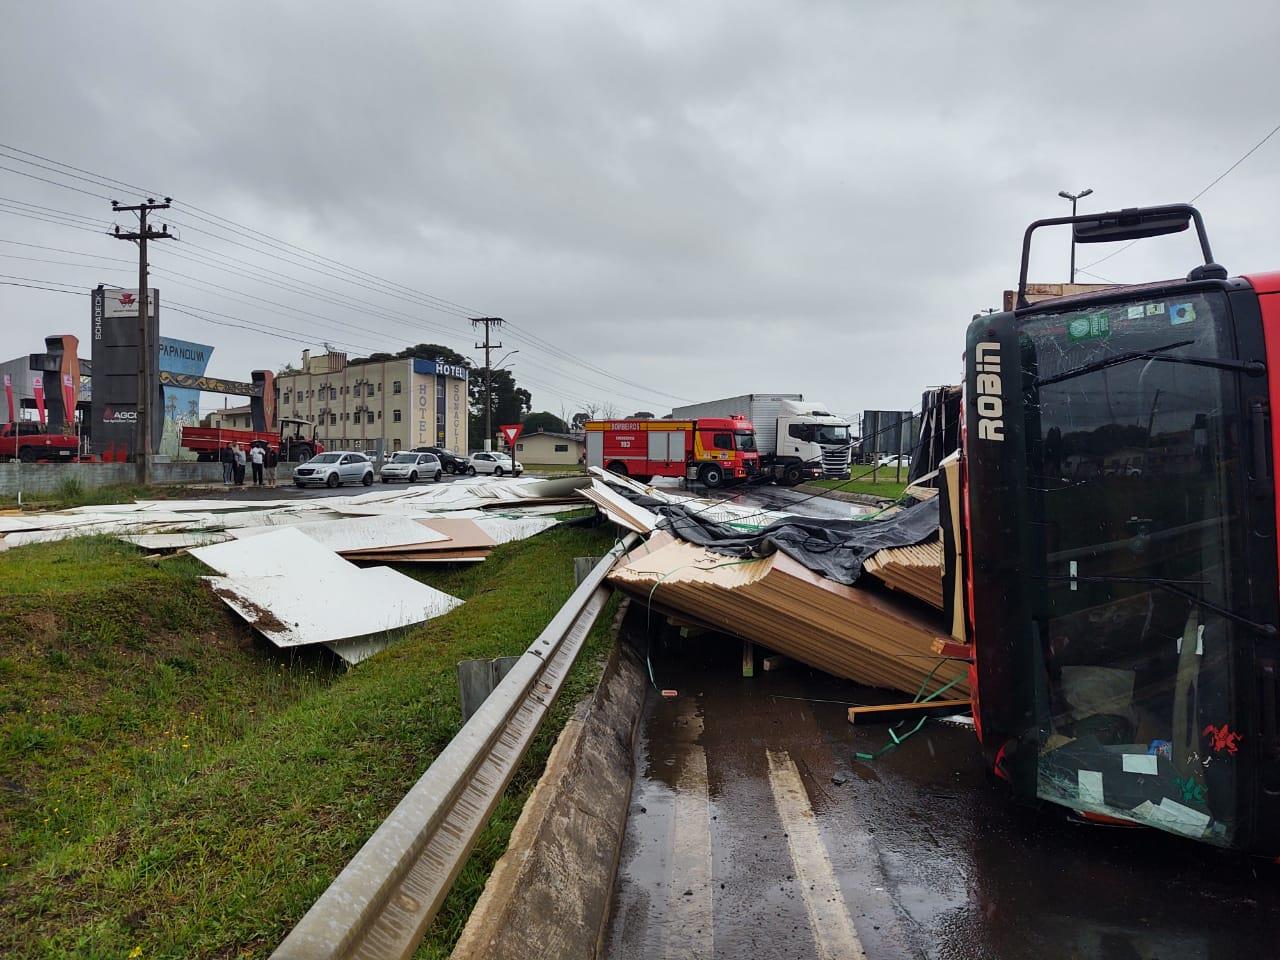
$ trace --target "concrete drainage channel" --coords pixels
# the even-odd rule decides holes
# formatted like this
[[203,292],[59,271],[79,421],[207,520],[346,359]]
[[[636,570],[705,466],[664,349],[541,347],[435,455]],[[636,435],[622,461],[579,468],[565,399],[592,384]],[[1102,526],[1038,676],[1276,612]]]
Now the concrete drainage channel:
[[645,699],[645,676],[641,661],[621,636],[629,602],[624,601],[614,625],[618,641],[593,698],[581,705],[560,736],[512,834],[508,849],[496,866],[451,956],[455,960],[524,960],[535,943],[541,957],[587,957],[597,956],[608,927],[614,878],[624,836],[632,786],[633,740]]

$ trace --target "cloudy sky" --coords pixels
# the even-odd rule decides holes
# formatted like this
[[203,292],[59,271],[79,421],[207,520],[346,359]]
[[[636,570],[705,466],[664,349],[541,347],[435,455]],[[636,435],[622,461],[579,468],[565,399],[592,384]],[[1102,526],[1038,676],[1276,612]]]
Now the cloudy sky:
[[[1015,282],[1022,231],[1029,220],[1070,212],[1058,190],[1093,188],[1084,210],[1189,200],[1278,125],[1277,6],[1175,2],[883,3],[778,0],[433,4],[406,1],[41,2],[8,5],[0,84],[0,279],[80,292],[99,282],[134,287],[133,247],[102,234],[113,220],[106,197],[136,203],[140,191],[102,186],[103,178],[172,196],[181,241],[155,244],[153,283],[161,289],[163,333],[216,345],[210,372],[239,379],[329,341],[353,354],[435,340],[477,357],[466,315],[502,315],[513,369],[540,409],[575,411],[587,402],[611,402],[621,414],[750,391],[802,392],[842,412],[915,406],[924,385],[957,381],[965,323]],[[1234,273],[1280,268],[1280,135],[1275,136],[1200,199],[1218,259]],[[88,296],[0,285],[0,359],[38,349],[46,332],[88,334]],[[1193,239],[1185,235],[1142,243],[1090,268],[1107,281],[1182,275],[1196,260]],[[1068,236],[1050,235],[1032,259],[1032,280],[1065,280]],[[1083,248],[1081,265],[1115,248]],[[83,169],[90,181],[38,156]]]

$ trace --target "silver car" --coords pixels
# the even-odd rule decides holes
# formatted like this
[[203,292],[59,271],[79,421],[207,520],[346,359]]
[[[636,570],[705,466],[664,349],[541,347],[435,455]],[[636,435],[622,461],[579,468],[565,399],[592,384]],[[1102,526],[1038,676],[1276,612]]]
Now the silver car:
[[397,452],[389,460],[384,463],[380,471],[380,478],[383,483],[403,480],[414,484],[421,479],[430,479],[438,483],[441,479],[443,471],[441,461],[434,454],[422,452]]
[[298,488],[312,484],[323,485],[333,488],[349,483],[361,483],[366,486],[372,485],[374,478],[373,463],[363,454],[352,451],[332,451],[317,455],[294,469],[293,478]]
[[513,461],[509,455],[501,452],[477,452],[470,456],[466,472],[472,476],[479,474],[488,474],[500,477],[506,475],[519,476],[523,470],[523,464],[518,461]]

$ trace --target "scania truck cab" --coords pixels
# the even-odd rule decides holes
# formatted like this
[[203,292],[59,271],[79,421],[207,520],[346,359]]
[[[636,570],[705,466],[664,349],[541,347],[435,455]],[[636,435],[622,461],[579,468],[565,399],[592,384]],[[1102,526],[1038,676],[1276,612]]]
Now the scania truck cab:
[[[1271,412],[1280,399],[1280,272],[1232,278],[1213,260],[1200,212],[1185,204],[1038,221],[1025,232],[1018,300],[1010,311],[975,317],[967,332],[961,479],[964,605],[971,648],[975,724],[989,765],[1021,796],[1068,807],[1087,818],[1147,825],[1214,844],[1274,855],[1280,852],[1280,703],[1274,455],[1278,431]],[[1027,304],[1025,293],[1031,235],[1042,226],[1071,225],[1076,242],[1131,241],[1185,230],[1194,222],[1204,261],[1185,278]]]

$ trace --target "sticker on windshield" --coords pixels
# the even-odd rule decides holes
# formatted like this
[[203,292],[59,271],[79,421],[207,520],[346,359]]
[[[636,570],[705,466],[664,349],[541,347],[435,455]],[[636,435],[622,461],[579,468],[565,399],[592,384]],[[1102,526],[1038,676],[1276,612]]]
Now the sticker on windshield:
[[1142,318],[1146,313],[1146,306],[1139,304],[1140,305],[1129,306],[1127,309],[1127,319],[1132,320]]
[[1169,311],[1170,325],[1179,325],[1194,322],[1196,319],[1196,312],[1193,304],[1189,302],[1171,305]]
[[1110,335],[1109,319],[1105,313],[1098,313],[1089,316],[1075,318],[1068,323],[1068,334],[1070,342],[1075,343],[1085,340],[1101,338]]
[[1146,305],[1146,316],[1157,316],[1163,314],[1165,311],[1165,303],[1151,303]]

